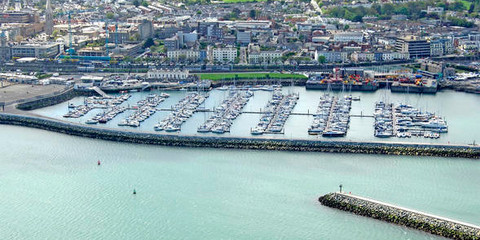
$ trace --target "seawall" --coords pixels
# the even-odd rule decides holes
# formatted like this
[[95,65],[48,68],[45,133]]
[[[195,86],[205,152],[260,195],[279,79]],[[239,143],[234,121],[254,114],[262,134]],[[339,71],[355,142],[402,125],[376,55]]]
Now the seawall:
[[339,193],[329,193],[319,198],[319,201],[326,206],[354,213],[355,214],[369,217],[380,220],[405,226],[452,239],[456,239],[467,240],[467,239],[476,240],[480,239],[480,227],[470,224],[457,221],[413,210],[400,207],[361,197]]
[[56,92],[48,95],[39,96],[35,98],[29,99],[25,99],[18,103],[16,107],[21,110],[32,110],[45,107],[54,105],[63,102],[67,101],[75,97],[92,95],[92,92],[82,91],[75,90],[72,86],[60,92]]
[[72,135],[107,140],[112,141],[170,146],[195,147],[203,147],[237,149],[271,150],[288,151],[319,152],[377,154],[426,156],[449,157],[472,158],[476,159],[480,158],[480,147],[474,147],[459,145],[441,145],[406,143],[357,142],[307,140],[297,139],[293,140],[285,139],[253,138],[204,136],[174,135],[112,129],[108,128],[92,127],[82,124],[72,123],[55,119],[41,117],[2,113],[0,116],[0,124],[5,124],[29,127],[35,128]]

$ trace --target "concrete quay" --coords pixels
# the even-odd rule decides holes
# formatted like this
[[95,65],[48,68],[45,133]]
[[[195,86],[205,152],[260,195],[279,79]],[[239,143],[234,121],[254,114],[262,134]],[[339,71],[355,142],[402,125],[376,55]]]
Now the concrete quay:
[[349,194],[336,192],[327,194],[319,198],[320,203],[326,206],[339,209],[345,211],[351,212],[358,215],[365,216],[380,220],[405,226],[437,235],[453,239],[468,240],[476,240],[480,239],[480,226],[475,225],[430,214],[382,202],[375,200]]

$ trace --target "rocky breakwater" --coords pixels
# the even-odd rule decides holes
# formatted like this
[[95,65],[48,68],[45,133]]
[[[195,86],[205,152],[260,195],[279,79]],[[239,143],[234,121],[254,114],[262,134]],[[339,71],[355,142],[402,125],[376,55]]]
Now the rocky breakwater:
[[289,151],[316,152],[345,153],[377,154],[404,155],[448,157],[472,158],[476,159],[480,158],[480,147],[467,146],[461,145],[443,145],[400,143],[333,141],[304,140],[300,139],[281,139],[234,137],[200,136],[190,135],[162,134],[107,128],[95,127],[49,118],[14,114],[0,113],[0,124],[5,124],[22,126],[42,129],[72,135],[113,141],[146,144],[153,144],[167,146],[200,147],[242,149]]
[[474,225],[453,220],[420,212],[365,198],[341,193],[329,193],[319,198],[319,201],[326,206],[342,210],[351,212],[355,214],[369,217],[380,220],[405,226],[452,239],[458,239],[465,240],[469,239],[476,240],[480,240],[480,227]]

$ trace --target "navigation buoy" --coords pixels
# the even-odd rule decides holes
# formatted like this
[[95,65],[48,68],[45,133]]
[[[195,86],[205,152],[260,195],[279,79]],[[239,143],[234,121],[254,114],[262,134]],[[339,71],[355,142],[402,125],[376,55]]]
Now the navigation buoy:
[[134,188],[133,193],[135,196],[136,194],[136,190]]
[[100,160],[98,160],[97,163],[98,166],[102,165],[101,164]]

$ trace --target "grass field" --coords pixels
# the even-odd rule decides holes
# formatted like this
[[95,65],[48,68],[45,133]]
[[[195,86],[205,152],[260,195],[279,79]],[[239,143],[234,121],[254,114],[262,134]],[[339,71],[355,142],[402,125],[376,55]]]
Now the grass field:
[[471,4],[473,4],[471,2],[464,0],[459,1],[462,2],[462,3],[468,11],[468,9],[469,9]]
[[304,79],[308,78],[303,75],[297,74],[293,74],[271,73],[199,73],[201,74],[196,74],[196,75],[201,77],[202,80],[222,80],[243,79]]

